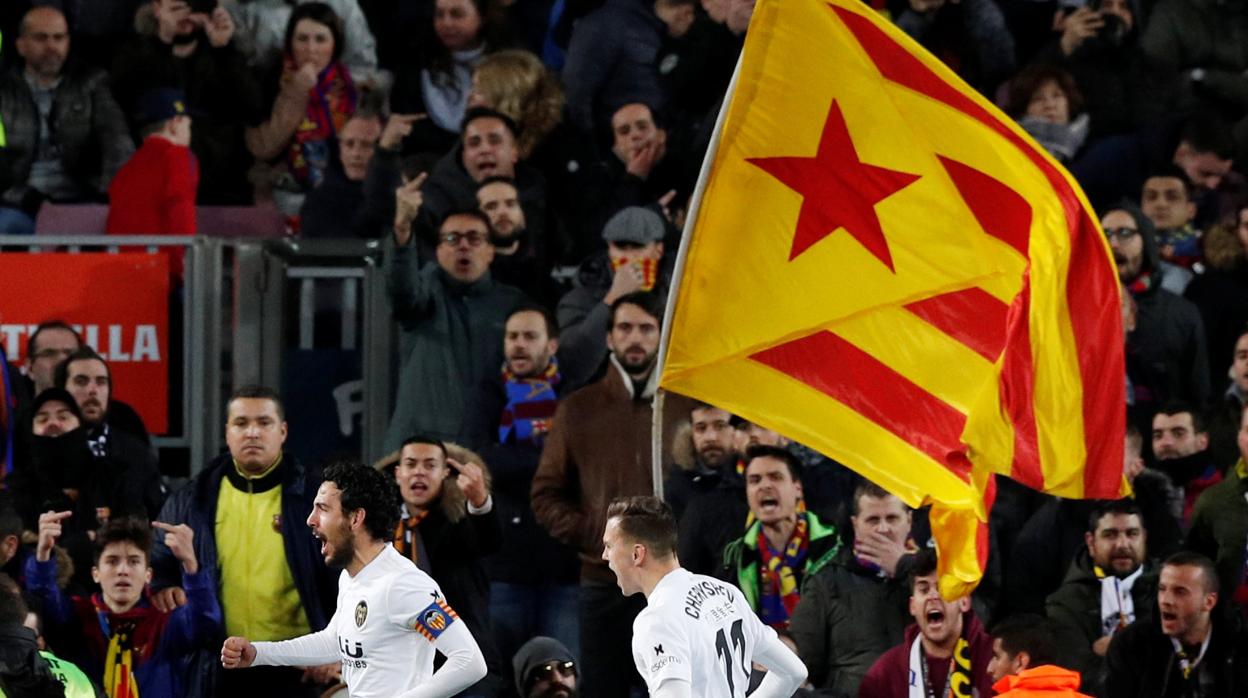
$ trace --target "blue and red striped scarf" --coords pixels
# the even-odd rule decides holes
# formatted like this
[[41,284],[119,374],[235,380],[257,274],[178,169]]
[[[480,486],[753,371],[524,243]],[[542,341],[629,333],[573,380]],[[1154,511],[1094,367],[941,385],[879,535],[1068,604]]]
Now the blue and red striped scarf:
[[556,389],[561,380],[556,358],[552,357],[547,368],[541,375],[530,378],[517,377],[504,364],[502,371],[507,402],[500,416],[499,429],[499,443],[528,443],[540,447],[545,436],[549,431],[558,401]]
[[792,614],[799,600],[802,568],[807,556],[810,541],[808,515],[802,512],[798,516],[793,533],[782,551],[773,550],[766,537],[764,529],[760,525],[757,543],[761,561],[759,613],[761,620],[769,626],[782,628],[787,627]]

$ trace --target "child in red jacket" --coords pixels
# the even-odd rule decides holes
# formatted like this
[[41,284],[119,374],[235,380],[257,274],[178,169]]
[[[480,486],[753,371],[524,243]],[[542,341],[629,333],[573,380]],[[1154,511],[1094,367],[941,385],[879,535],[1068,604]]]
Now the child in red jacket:
[[[194,235],[196,231],[196,195],[199,179],[199,164],[190,149],[192,119],[186,108],[183,93],[175,88],[157,88],[144,93],[139,100],[139,121],[144,139],[141,146],[127,163],[118,171],[109,188],[110,206],[106,229],[108,234],[149,235]],[[170,248],[171,270],[175,278],[182,278],[182,250]]]

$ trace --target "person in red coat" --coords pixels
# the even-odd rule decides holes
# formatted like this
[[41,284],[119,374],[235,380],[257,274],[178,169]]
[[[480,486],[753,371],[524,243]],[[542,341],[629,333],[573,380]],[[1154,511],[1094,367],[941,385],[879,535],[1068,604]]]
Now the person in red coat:
[[916,623],[907,628],[903,643],[888,650],[871,666],[860,685],[859,698],[966,698],[991,696],[993,680],[988,668],[992,658],[992,639],[970,609],[969,596],[946,602],[939,594],[936,553],[930,549],[924,549],[917,553],[911,579],[911,595],[908,602],[909,610]]
[[[176,88],[157,88],[142,94],[138,106],[143,143],[127,163],[118,171],[109,188],[110,205],[106,228],[107,234],[144,235],[194,235],[196,231],[196,193],[199,181],[199,165],[190,148],[192,120],[183,93]],[[182,274],[182,249],[169,248],[171,272],[178,280]]]

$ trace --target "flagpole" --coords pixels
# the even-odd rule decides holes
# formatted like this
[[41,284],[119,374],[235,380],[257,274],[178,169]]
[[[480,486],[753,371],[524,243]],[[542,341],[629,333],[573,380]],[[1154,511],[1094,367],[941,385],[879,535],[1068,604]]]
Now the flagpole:
[[[693,229],[695,225],[709,177],[711,166],[716,157],[725,120],[736,90],[742,64],[743,48],[740,54],[715,123],[711,139],[703,162],[686,217],[664,313],[660,344],[655,369],[659,374],[655,384],[660,386],[667,354],[675,304],[681,283]],[[660,499],[664,497],[663,449],[663,415],[665,391],[660,387],[656,389],[652,404],[652,474],[654,495]]]

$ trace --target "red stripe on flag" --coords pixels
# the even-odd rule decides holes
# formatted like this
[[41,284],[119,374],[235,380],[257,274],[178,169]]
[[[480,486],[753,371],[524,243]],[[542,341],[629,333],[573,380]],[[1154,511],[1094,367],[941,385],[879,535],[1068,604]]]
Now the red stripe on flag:
[[955,292],[936,296],[906,305],[906,309],[991,362],[997,359],[1005,345],[1005,332],[1008,305],[978,287],[974,287]]
[[[1068,180],[1044,157],[995,116],[943,79],[864,16],[834,5],[829,5],[857,40],[886,79],[946,104],[983,124],[1007,140],[1043,172],[1065,212],[1068,232],[1071,238],[1071,265],[1067,275],[1067,300],[1082,382],[1084,434],[1086,454],[1085,497],[1116,497],[1121,471],[1122,440],[1105,437],[1124,433],[1125,419],[1121,409],[1109,409],[1108,405],[1120,405],[1123,398],[1110,395],[1121,382],[1126,370],[1120,354],[1112,354],[1109,360],[1095,349],[1121,340],[1119,321],[1102,322],[1109,301],[1117,297],[1117,278],[1103,261],[1105,253],[1096,231]],[[1034,394],[1010,395],[1008,388],[1032,385],[1029,333],[1025,322],[1008,335],[1007,346],[1015,350],[1028,346],[1027,361],[1008,362],[1002,377],[1002,399],[1032,401]],[[1010,413],[1032,414],[1032,424],[1015,424],[1015,429],[1034,432],[1034,404]],[[1025,318],[1029,313],[1030,293],[1024,293],[1018,311]]]
[[975,168],[960,162],[938,155],[939,160],[980,225],[986,233],[1001,240],[1015,249],[1025,258],[1030,257],[1028,248],[1033,211],[1027,201],[1015,191],[998,180]]
[[751,358],[835,399],[892,433],[943,465],[960,478],[969,482],[971,466],[960,438],[966,419],[965,415],[848,341],[830,332],[822,331],[754,354]]

